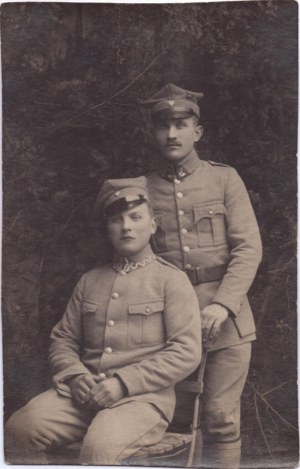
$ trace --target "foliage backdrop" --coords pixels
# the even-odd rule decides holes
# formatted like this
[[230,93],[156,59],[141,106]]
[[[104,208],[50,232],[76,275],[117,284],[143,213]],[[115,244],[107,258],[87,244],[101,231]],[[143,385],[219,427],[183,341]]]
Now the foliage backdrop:
[[298,10],[296,2],[278,0],[270,1],[132,5],[126,4],[16,3],[2,5],[3,131],[3,299],[2,304],[5,411],[7,416],[50,384],[47,361],[48,339],[51,328],[59,320],[76,281],[84,272],[105,259],[107,251],[93,214],[93,202],[104,178],[140,176],[157,164],[148,114],[137,105],[139,98],[149,97],[168,81],[205,94],[201,104],[202,120],[205,132],[199,146],[201,158],[214,160],[234,166],[242,176],[249,191],[261,229],[264,247],[264,259],[250,294],[259,331],[251,371],[246,385],[243,410],[244,460],[266,458],[273,467],[297,461],[297,399],[296,376],[297,335],[296,314],[296,203],[297,67],[297,32]]

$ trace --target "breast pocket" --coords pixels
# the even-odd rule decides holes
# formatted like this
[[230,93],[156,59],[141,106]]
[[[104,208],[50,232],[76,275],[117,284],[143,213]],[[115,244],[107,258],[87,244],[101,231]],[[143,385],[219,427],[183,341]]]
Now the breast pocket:
[[216,202],[209,205],[201,206],[197,206],[193,208],[194,218],[194,222],[196,226],[198,238],[198,243],[199,247],[203,247],[216,246],[226,244],[227,240],[226,235],[226,209],[223,203],[216,203]]
[[161,253],[166,251],[167,249],[166,238],[166,229],[165,214],[162,212],[154,211],[154,215],[157,221],[157,228],[155,233],[152,237],[153,250],[157,253]]
[[163,314],[164,308],[164,300],[153,300],[155,301],[142,302],[128,305],[128,343],[129,347],[153,345],[163,343],[165,340],[165,330]]
[[94,341],[96,325],[96,313],[98,308],[98,304],[90,301],[84,300],[82,306],[82,308],[83,342],[85,346],[91,346]]

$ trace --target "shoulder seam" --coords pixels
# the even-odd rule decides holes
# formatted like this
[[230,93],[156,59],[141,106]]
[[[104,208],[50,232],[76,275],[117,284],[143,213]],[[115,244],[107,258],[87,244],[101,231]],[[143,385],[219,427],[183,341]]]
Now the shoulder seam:
[[161,263],[165,265],[174,269],[175,270],[180,271],[182,270],[178,268],[178,267],[162,258],[163,257],[157,256],[156,255],[156,259]]
[[218,166],[231,168],[231,166],[223,163],[217,162],[211,160],[207,160],[208,163],[212,166]]

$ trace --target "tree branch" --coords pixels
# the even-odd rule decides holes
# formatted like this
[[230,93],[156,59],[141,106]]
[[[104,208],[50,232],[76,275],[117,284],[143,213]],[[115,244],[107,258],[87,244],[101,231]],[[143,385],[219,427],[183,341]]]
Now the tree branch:
[[267,407],[268,408],[272,410],[277,417],[281,419],[288,427],[292,429],[296,432],[298,432],[298,429],[294,426],[291,424],[279,414],[267,400],[265,397],[264,397],[259,393],[256,394],[261,398],[261,399]]
[[148,71],[161,56],[164,52],[164,49],[136,76],[125,86],[122,89],[118,91],[108,98],[97,104],[92,106],[85,110],[72,116],[68,119],[60,124],[61,125],[65,125],[72,121],[72,120],[100,107],[101,107],[115,98],[121,94],[125,91]]
[[64,231],[68,225],[74,214],[81,206],[89,200],[92,198],[90,196],[82,201],[73,209],[72,210],[70,215],[65,223],[62,228],[61,231]]
[[257,393],[254,387],[253,386],[254,394],[254,400],[256,416],[259,424],[260,429],[267,447],[269,453],[273,458],[273,455],[267,439],[264,431],[262,425],[258,409],[257,400]]

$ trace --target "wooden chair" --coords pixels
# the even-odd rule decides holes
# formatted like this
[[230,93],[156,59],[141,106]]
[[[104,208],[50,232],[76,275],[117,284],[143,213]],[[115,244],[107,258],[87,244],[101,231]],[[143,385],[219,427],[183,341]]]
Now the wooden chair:
[[[203,352],[201,363],[194,373],[175,387],[177,402],[173,420],[161,441],[153,445],[142,448],[127,460],[121,463],[125,465],[136,466],[146,466],[193,467],[194,459],[196,463],[196,468],[200,466],[202,450],[202,435],[200,426],[201,404],[201,397],[203,390],[203,378],[205,369],[207,354],[206,348]],[[81,443],[80,441],[65,448],[56,449],[55,454],[48,454],[48,460],[49,464],[77,464]]]
[[[203,380],[205,369],[207,354],[207,350],[205,349],[199,366],[193,374],[183,381],[177,384],[175,388],[177,399],[177,403],[174,418],[166,433],[161,441],[153,445],[142,448],[129,459],[126,463],[132,465],[147,466],[192,467],[195,458],[199,468],[200,464],[202,451],[202,435],[200,426],[201,406],[201,396],[203,392]],[[187,409],[185,403],[189,404]]]

